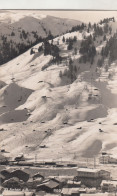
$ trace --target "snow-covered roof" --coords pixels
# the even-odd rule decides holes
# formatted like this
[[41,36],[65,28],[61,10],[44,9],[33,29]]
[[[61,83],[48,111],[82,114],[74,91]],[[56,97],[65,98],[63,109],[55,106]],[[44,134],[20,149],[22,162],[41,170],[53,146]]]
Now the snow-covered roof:
[[27,192],[19,191],[15,191],[5,190],[2,194],[2,196],[24,196],[24,192],[25,194],[25,196],[32,196],[33,194],[33,192],[31,192],[25,191]]
[[77,182],[72,180],[68,180],[67,184],[68,183],[69,184],[73,184],[80,185],[81,183],[81,181]]
[[94,168],[78,168],[77,171],[80,172],[78,171],[82,172],[86,172],[95,173],[101,171],[98,169],[94,169],[96,168],[92,169]]
[[73,193],[78,193],[79,192],[79,188],[63,188],[61,193],[65,194],[70,195]]
[[109,184],[117,186],[117,181],[111,181],[103,180],[101,184],[101,185],[106,184],[108,184],[109,186]]
[[12,191],[6,190],[3,192],[3,196],[24,196],[24,193],[20,191]]
[[54,194],[49,193],[45,194],[45,196],[60,196],[58,194]]
[[52,180],[47,181],[49,180],[45,181],[41,184],[37,186],[39,187],[42,186],[43,186],[43,185],[48,187],[52,189],[53,189],[59,185],[59,183]]
[[80,194],[80,196],[108,196],[110,194],[108,193],[96,193],[92,194],[93,193],[89,194]]

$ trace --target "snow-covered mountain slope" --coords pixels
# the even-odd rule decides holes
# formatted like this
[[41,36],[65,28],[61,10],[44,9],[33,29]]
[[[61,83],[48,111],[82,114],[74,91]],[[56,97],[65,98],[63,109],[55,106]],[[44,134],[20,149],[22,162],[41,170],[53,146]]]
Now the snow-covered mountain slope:
[[23,53],[32,46],[36,45],[35,44],[40,42],[49,37],[50,38],[58,36],[70,31],[74,25],[75,26],[79,25],[82,23],[80,21],[54,17],[52,16],[47,16],[49,15],[42,16],[38,10],[38,12],[34,11],[35,12],[29,11],[7,11],[4,13],[3,11],[0,15],[0,49],[1,47],[0,54],[0,65],[9,61],[10,60]]
[[[50,159],[60,160],[62,156],[62,160],[78,160],[80,156],[91,157],[98,154],[101,149],[106,149],[109,145],[113,144],[113,149],[108,148],[108,150],[113,151],[117,149],[116,140],[116,127],[114,124],[116,120],[117,109],[114,108],[115,104],[113,101],[115,97],[111,93],[106,87],[105,83],[96,82],[97,77],[95,75],[95,66],[92,68],[90,64],[84,65],[80,65],[81,73],[80,71],[77,78],[72,84],[67,76],[62,78],[59,75],[60,71],[64,72],[67,67],[64,61],[60,65],[51,64],[49,67],[42,71],[42,67],[50,62],[52,55],[45,56],[41,53],[34,54],[30,55],[30,49],[27,52],[21,55],[4,65],[0,66],[0,77],[1,81],[0,100],[0,148],[6,150],[5,156],[10,156],[14,157],[21,152],[32,159],[37,155],[39,160]],[[72,54],[72,58],[78,62],[79,54],[73,56],[73,51],[68,51],[66,43],[62,42],[63,35],[53,40],[55,44],[59,38],[59,46],[61,50],[61,55],[68,57]],[[83,39],[83,35],[78,32],[64,34],[65,38],[76,36],[79,43]],[[112,98],[113,105],[110,107],[109,103],[103,100],[108,96],[108,100]],[[113,82],[109,81],[108,87],[116,85],[116,78]],[[91,79],[92,73],[94,76],[94,81],[91,85]],[[36,52],[41,44],[39,44],[34,47]],[[90,94],[92,94],[92,100],[88,99]],[[115,67],[115,76],[117,72]],[[104,75],[102,72],[102,81]],[[41,149],[41,145],[46,147],[42,148]]]
[[[83,22],[81,22],[77,20],[73,20],[61,18],[59,18],[47,15],[43,15],[38,12],[34,11],[35,12],[27,11],[23,11],[19,10],[21,11],[9,11],[0,14],[0,35],[8,36],[7,37],[7,39],[10,40],[14,40],[14,38],[16,42],[22,42],[22,37],[21,39],[20,34],[22,31],[28,32],[28,37],[29,41],[33,41],[31,38],[31,36],[33,36],[32,32],[36,32],[38,36],[44,37],[48,36],[48,35],[51,30],[52,35],[56,36],[57,35],[61,35],[59,34],[65,33],[70,30],[74,26],[81,24]],[[15,36],[11,36],[12,31],[13,32],[15,33]]]

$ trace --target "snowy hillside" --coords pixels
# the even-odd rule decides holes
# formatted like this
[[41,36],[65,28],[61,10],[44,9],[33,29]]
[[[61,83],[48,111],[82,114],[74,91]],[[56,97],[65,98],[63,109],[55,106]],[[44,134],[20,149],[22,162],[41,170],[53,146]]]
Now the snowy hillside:
[[[81,157],[92,157],[96,154],[98,156],[101,150],[109,149],[107,150],[111,152],[117,149],[116,140],[116,125],[115,127],[117,110],[115,107],[117,106],[116,101],[117,94],[113,95],[111,91],[114,89],[117,84],[116,78],[117,70],[114,63],[112,68],[114,72],[114,77],[112,81],[108,79],[108,75],[111,70],[109,69],[107,73],[102,69],[99,77],[98,78],[95,71],[96,67],[96,63],[92,67],[90,63],[84,64],[79,64],[78,62],[81,55],[79,52],[79,45],[77,54],[73,54],[73,50],[67,50],[67,44],[63,42],[63,36],[59,36],[53,40],[53,44],[55,44],[59,41],[59,47],[61,56],[66,57],[66,61],[63,60],[60,64],[51,64],[45,70],[41,69],[46,65],[50,63],[52,59],[51,55],[44,56],[44,54],[38,51],[38,47],[42,45],[41,43],[33,47],[36,53],[31,55],[29,50],[16,58],[0,67],[0,80],[1,78],[0,87],[1,85],[0,95],[0,148],[6,150],[5,156],[10,156],[14,157],[21,152],[25,154],[26,157],[34,158],[37,153],[38,159],[42,160],[46,158],[51,159],[59,160],[62,158],[64,160],[77,160]],[[70,79],[65,76],[61,79],[60,75],[60,70],[63,74],[66,69],[68,69],[67,62],[70,57],[78,64],[80,70],[75,81],[71,83]],[[76,36],[78,45],[84,38],[84,34],[77,31],[75,32],[64,34],[65,39]],[[100,52],[105,43],[105,42],[97,45],[97,51]],[[92,30],[90,33],[85,32],[85,36],[92,34]],[[90,81],[93,74],[93,82]],[[44,145],[44,149],[40,147]],[[108,97],[107,101],[104,100]]]

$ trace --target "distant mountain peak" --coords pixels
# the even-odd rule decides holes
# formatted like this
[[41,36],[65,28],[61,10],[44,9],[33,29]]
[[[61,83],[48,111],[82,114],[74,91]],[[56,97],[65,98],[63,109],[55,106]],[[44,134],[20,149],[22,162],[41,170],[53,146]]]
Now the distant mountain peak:
[[10,21],[11,24],[17,22],[22,19],[29,16],[32,16],[37,19],[40,20],[47,17],[45,16],[47,15],[42,14],[38,12],[32,12],[32,14],[29,10],[27,11],[19,10],[18,12],[17,10],[15,11],[16,10],[12,11],[4,12],[0,13],[0,22],[7,23],[9,23]]

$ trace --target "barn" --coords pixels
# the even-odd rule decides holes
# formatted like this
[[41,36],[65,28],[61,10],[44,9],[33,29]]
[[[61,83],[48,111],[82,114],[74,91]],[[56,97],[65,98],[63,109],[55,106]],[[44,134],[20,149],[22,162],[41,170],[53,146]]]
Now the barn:
[[11,172],[10,175],[12,177],[17,177],[18,179],[23,181],[26,182],[29,180],[29,174],[25,172],[22,170],[15,170]]

